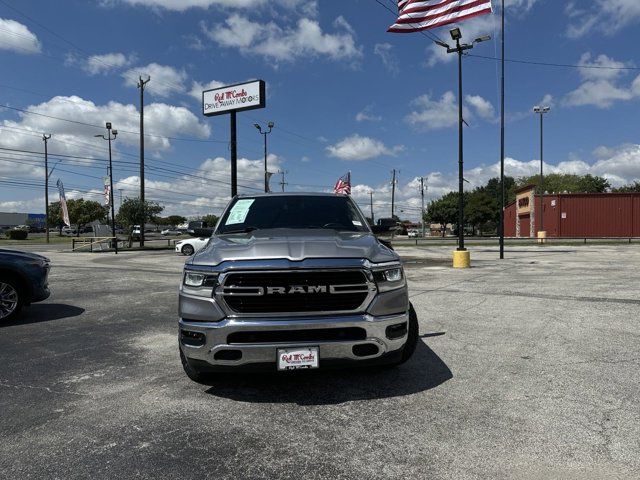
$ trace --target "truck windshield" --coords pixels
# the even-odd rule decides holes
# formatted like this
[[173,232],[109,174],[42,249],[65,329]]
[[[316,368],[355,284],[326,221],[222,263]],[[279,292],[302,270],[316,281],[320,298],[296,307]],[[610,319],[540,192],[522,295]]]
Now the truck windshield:
[[326,229],[364,232],[368,231],[365,220],[349,198],[342,196],[301,196],[273,195],[275,196],[246,197],[236,199],[225,213],[215,234],[238,233],[243,233],[255,230],[279,228],[296,229]]

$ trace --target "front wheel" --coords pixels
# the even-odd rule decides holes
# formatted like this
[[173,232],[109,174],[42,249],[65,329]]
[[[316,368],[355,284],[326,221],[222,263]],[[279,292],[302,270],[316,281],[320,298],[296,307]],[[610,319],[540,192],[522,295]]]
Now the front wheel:
[[197,383],[204,384],[208,384],[212,379],[212,374],[202,372],[190,365],[188,361],[181,348],[179,348],[180,353],[180,357],[183,369],[187,376],[193,381]]
[[419,339],[419,326],[416,312],[412,304],[410,304],[408,330],[407,340],[402,350],[402,354],[400,360],[393,364],[395,365],[400,365],[408,361],[414,353]]
[[21,290],[17,282],[12,279],[7,279],[0,281],[0,322],[10,320],[16,317],[20,312],[23,302]]
[[192,245],[187,244],[182,247],[181,251],[183,255],[190,256],[194,254],[194,249]]

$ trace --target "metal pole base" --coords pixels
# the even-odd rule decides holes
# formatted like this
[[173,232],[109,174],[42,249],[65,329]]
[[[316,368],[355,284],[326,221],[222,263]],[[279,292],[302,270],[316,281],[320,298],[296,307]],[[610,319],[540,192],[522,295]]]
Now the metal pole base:
[[463,250],[457,250],[453,252],[453,268],[458,269],[463,269],[470,268],[471,266],[470,252],[465,249]]

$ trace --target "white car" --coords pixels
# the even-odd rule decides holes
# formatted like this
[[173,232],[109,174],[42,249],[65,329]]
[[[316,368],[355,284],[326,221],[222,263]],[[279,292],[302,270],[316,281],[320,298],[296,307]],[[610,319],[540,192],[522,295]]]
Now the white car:
[[172,228],[170,228],[161,231],[161,235],[166,236],[178,236],[182,235],[183,232],[181,230]]
[[191,239],[182,240],[176,243],[175,248],[175,252],[180,253],[187,256],[190,256],[204,248],[208,242],[210,238],[189,238]]
[[408,233],[408,238],[417,238],[421,236],[421,232],[420,232],[417,230],[409,230]]

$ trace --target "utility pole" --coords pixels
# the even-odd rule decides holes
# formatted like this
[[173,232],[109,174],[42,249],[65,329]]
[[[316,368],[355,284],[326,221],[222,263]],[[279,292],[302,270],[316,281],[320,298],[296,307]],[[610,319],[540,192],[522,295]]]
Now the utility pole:
[[375,221],[373,207],[373,191],[370,191],[370,202],[371,220],[372,224],[375,224]]
[[113,179],[112,156],[111,142],[116,139],[118,133],[117,130],[112,130],[112,126],[111,122],[106,122],[107,136],[100,134],[94,136],[108,141],[109,151],[109,180],[110,184],[109,193],[109,201],[111,208],[112,237],[115,242],[114,248],[116,256],[118,252],[118,243],[115,228],[115,212],[113,188]]
[[282,190],[283,194],[285,191],[285,185],[287,185],[287,183],[285,181],[285,174],[289,173],[288,172],[287,170],[279,170],[278,173],[282,175],[282,179],[280,183]]
[[392,180],[391,185],[392,183],[392,191],[391,210],[391,218],[394,218],[395,197],[396,179],[396,171],[397,170],[393,169],[392,174]]
[[149,75],[145,81],[140,75],[137,86],[140,90],[140,203],[142,215],[140,230],[140,248],[144,247],[145,236],[144,232],[145,228],[146,213],[145,204],[145,185],[144,162],[144,91],[145,85],[151,80]]
[[425,218],[424,202],[425,192],[424,177],[421,177],[421,186],[420,190],[421,194],[421,205],[422,235],[423,239],[425,236]]
[[48,159],[48,141],[51,137],[51,134],[43,134],[42,138],[44,142],[45,154],[44,156],[45,160],[45,220],[46,242],[47,244],[50,243],[49,224],[49,211],[48,188],[49,182]]

